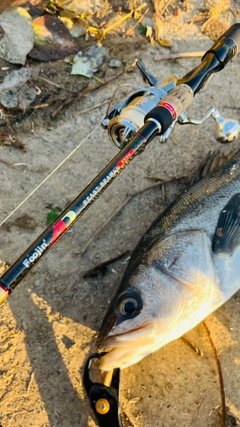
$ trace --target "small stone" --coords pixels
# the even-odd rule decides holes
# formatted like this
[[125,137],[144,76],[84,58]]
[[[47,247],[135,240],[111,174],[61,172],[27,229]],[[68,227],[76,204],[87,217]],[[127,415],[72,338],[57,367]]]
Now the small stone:
[[112,59],[111,61],[110,59],[109,66],[112,68],[118,68],[122,66],[122,62],[120,60],[116,59]]
[[80,51],[76,54],[73,60],[73,65],[72,69],[71,74],[76,74],[85,76],[89,78],[91,78],[94,74],[100,67],[103,63],[104,59],[108,56],[108,52],[106,48],[102,47],[97,47],[93,46],[83,53]]

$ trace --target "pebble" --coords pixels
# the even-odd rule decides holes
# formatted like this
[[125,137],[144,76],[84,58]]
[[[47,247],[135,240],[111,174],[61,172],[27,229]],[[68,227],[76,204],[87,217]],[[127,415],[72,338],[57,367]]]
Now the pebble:
[[112,68],[118,68],[122,66],[122,62],[120,60],[116,59],[112,59],[111,61],[110,59],[109,66]]

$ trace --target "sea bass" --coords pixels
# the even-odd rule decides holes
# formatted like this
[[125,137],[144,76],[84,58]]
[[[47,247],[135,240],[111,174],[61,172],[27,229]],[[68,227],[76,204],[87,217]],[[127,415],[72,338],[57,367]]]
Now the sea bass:
[[240,150],[234,157],[199,181],[178,197],[154,222],[140,240],[132,255],[120,285],[104,319],[99,336],[99,348],[107,348],[107,353],[100,360],[100,369],[108,371],[118,367],[125,368],[139,361],[144,357],[183,335],[229,299],[240,287]]

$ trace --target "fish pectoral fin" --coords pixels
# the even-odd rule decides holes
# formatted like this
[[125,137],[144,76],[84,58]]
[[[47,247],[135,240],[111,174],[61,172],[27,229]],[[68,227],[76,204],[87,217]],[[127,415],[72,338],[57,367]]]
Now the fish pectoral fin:
[[236,193],[229,201],[221,212],[218,221],[217,226],[214,237],[212,246],[214,254],[223,253],[232,254],[240,245],[240,193]]

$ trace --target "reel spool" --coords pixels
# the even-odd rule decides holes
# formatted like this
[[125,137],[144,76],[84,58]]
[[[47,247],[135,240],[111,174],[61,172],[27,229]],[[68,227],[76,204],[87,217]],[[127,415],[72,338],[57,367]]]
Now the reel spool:
[[125,107],[121,109],[120,114],[110,120],[108,126],[108,134],[111,141],[121,150],[127,142],[131,140],[136,133],[144,124],[144,119],[146,114],[157,105],[160,101],[160,97],[148,92],[144,92],[140,97],[138,93],[133,94],[134,97]]

